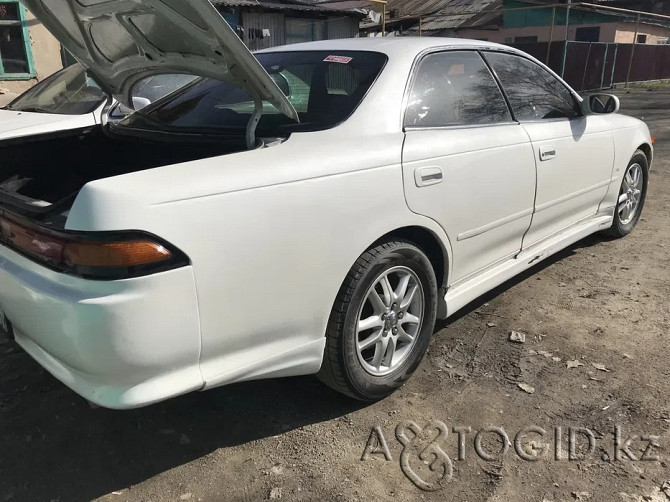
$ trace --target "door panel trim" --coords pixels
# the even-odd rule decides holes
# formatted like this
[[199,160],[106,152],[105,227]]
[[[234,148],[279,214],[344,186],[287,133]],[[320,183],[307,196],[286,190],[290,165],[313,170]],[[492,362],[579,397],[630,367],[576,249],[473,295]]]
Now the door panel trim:
[[530,215],[533,214],[533,208],[530,208],[523,211],[506,217],[478,228],[464,232],[457,236],[457,241],[463,241],[478,236],[507,224],[511,223]]
[[451,316],[472,301],[501,284],[572,244],[592,234],[610,226],[613,216],[608,214],[603,216],[592,216],[546,238],[512,258],[506,260],[493,267],[472,276],[451,286],[445,295],[445,301],[447,305],[447,317]]
[[576,198],[591,192],[610,185],[612,180],[607,180],[581,190],[553,200],[543,204],[536,207],[535,213],[538,213],[567,201],[571,199]]

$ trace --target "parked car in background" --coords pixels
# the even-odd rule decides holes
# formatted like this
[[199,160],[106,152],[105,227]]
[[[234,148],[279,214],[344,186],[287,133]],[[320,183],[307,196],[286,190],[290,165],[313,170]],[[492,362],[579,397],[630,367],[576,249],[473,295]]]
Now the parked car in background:
[[601,230],[619,238],[633,231],[644,205],[654,146],[645,123],[619,114],[617,98],[601,94],[584,100],[546,66],[514,48],[474,40],[427,38],[333,40],[280,47],[252,55],[207,0],[116,0],[73,7],[43,0],[24,0],[27,6],[121,103],[130,103],[136,86],[155,74],[189,73],[199,78],[122,120],[86,134],[63,134],[0,149],[0,311],[0,321],[27,352],[56,377],[90,401],[109,408],[135,408],[188,392],[251,379],[314,374],[338,391],[363,401],[384,398],[408,380],[425,355],[437,318],[448,317],[479,296],[576,241]]
[[[117,103],[104,91],[78,62],[55,73],[31,88],[0,110],[0,141],[7,139],[94,126],[102,123],[104,115],[109,111],[109,119],[119,120],[134,111]],[[195,77],[188,75],[157,75],[143,83],[143,87],[136,90],[133,107],[139,109],[164,96],[191,81]]]

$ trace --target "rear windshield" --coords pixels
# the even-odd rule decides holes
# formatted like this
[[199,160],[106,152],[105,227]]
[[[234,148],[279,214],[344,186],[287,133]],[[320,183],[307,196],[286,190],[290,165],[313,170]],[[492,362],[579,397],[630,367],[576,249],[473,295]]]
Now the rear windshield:
[[[300,119],[299,124],[281,113],[270,103],[264,103],[264,113],[257,130],[261,134],[319,130],[331,128],[347,119],[357,107],[382,70],[387,60],[386,56],[380,53],[352,51],[338,52],[302,51],[256,54],[257,58],[298,112]],[[245,130],[254,109],[253,100],[247,92],[231,84],[211,79],[200,79],[166,99],[157,102],[125,119],[121,124],[132,127],[193,132],[197,130],[212,131]]]

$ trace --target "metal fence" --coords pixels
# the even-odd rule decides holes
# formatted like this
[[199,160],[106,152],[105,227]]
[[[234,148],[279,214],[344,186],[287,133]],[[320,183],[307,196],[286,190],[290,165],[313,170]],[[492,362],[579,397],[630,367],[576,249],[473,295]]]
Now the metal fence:
[[611,88],[616,84],[666,79],[670,79],[670,45],[621,44],[615,43],[581,42],[572,41],[566,42],[560,41],[551,43],[533,43],[511,44],[544,62],[567,81],[575,90],[582,91]]

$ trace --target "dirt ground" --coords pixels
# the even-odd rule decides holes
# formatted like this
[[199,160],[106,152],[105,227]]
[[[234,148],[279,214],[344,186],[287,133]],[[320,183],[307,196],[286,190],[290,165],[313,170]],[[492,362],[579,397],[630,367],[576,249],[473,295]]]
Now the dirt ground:
[[[311,377],[254,382],[193,394],[141,410],[118,412],[93,408],[49,375],[11,342],[0,338],[0,501],[105,501],[334,500],[521,501],[554,502],[574,500],[640,502],[670,500],[661,489],[670,476],[670,368],[668,350],[670,318],[670,89],[619,91],[624,112],[647,120],[658,142],[645,213],[633,236],[615,241],[594,237],[582,241],[469,306],[459,316],[439,325],[428,355],[413,379],[395,395],[373,406],[357,403],[335,394]],[[429,485],[445,471],[432,472],[418,455],[424,447],[443,456],[432,441],[438,420],[450,430],[440,447],[453,466],[453,477],[434,493],[421,490],[403,473],[402,462]],[[512,445],[504,455],[495,455],[504,445],[487,427],[502,427],[513,444],[517,432],[532,426],[544,428],[547,435],[527,434],[519,439],[522,451],[530,451],[535,461],[523,460]],[[578,433],[574,454],[583,460],[568,460],[569,427],[590,429],[596,442],[593,454],[587,455],[587,439]],[[633,435],[629,450],[637,462],[615,451],[615,430],[619,425],[624,441]],[[391,460],[386,461],[378,434],[374,436],[367,460],[361,460],[371,431],[377,425],[385,440]],[[459,438],[453,427],[470,427],[472,432],[464,436],[465,458],[459,461]],[[556,460],[555,436],[557,427],[562,428],[562,460]],[[526,343],[512,343],[507,339],[511,330],[526,333]],[[479,431],[483,452],[493,458],[486,460],[475,453],[475,437]],[[405,450],[394,432],[399,424],[409,441]],[[409,420],[425,430],[414,442]],[[659,446],[647,451],[648,462],[640,458],[650,440]]]

